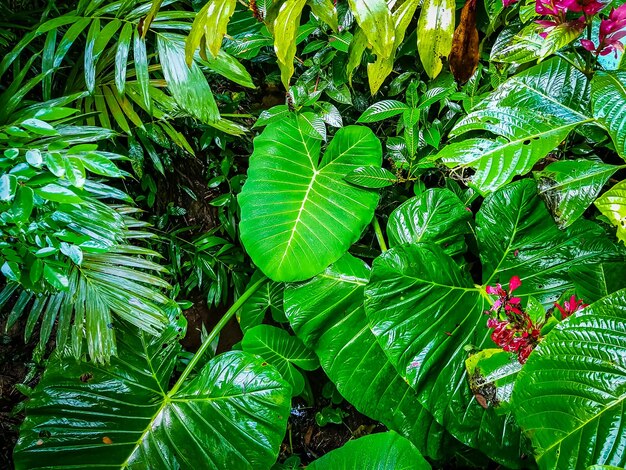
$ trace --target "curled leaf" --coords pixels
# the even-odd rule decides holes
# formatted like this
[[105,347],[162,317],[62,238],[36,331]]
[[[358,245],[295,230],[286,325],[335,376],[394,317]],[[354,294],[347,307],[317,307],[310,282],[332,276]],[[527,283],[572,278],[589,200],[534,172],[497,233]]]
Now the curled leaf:
[[457,82],[462,84],[467,82],[471,78],[477,67],[479,59],[479,40],[478,31],[476,27],[476,0],[467,0],[462,10],[461,15],[460,22],[454,33],[451,52],[449,56],[449,62],[451,70]]

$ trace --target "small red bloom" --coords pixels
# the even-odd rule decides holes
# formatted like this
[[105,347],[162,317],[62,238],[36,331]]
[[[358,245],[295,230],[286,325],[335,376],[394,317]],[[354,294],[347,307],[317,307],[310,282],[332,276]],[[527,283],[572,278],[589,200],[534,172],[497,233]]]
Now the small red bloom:
[[598,1],[599,0],[562,0],[562,5],[568,10],[572,12],[583,12],[586,16],[590,16],[594,15],[604,8],[606,4]]
[[503,6],[505,8],[506,8],[512,5],[518,1],[519,0],[502,0]]
[[576,296],[572,295],[569,301],[564,301],[564,305],[563,307],[557,303],[555,303],[555,307],[559,309],[562,319],[564,319],[570,316],[577,311],[582,309],[589,305],[584,303],[582,299],[576,301]]

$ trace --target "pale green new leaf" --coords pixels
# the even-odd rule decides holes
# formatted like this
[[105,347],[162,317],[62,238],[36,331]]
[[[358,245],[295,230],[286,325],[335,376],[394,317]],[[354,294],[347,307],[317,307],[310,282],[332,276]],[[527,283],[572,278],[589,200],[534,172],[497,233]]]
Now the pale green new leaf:
[[609,219],[611,223],[617,227],[617,238],[626,244],[626,180],[624,180],[614,186],[594,202],[599,211]]
[[427,74],[431,78],[435,78],[441,71],[443,67],[442,57],[447,58],[451,51],[452,47],[452,43],[455,27],[455,4],[454,0],[424,0],[418,21],[417,32],[417,47],[420,59]]
[[345,181],[344,177],[356,168],[367,165],[380,166],[382,161],[381,144],[372,131],[364,127],[348,126],[338,131],[320,161],[321,141],[305,132],[306,124],[301,116],[293,116],[268,125],[262,134],[255,139],[246,183],[239,197],[242,218],[240,226],[242,241],[255,264],[269,277],[276,281],[304,280],[320,272],[343,255],[348,248],[359,238],[364,227],[370,222],[378,201],[378,193],[356,187]]
[[626,72],[608,72],[598,71],[594,76],[591,82],[591,98],[594,116],[608,131],[615,145],[616,152],[623,158],[626,159]]
[[290,80],[294,72],[294,67],[293,63],[296,51],[296,38],[300,24],[300,17],[307,0],[286,0],[281,6],[278,14],[273,24],[274,38],[274,47],[281,72],[281,79],[285,88],[288,89]]
[[611,465],[619,468],[626,466],[626,453],[622,452],[626,445],[625,421],[626,389],[626,290],[621,290],[595,303],[561,323],[539,344],[520,373],[514,388],[515,415],[519,423],[531,437],[540,469],[565,468],[575,470],[583,470],[592,465]]
[[223,38],[226,33],[228,24],[237,4],[236,0],[209,0],[197,14],[188,37],[185,50],[187,63],[191,64],[194,54],[201,42],[203,37],[210,54],[216,58],[221,47]]

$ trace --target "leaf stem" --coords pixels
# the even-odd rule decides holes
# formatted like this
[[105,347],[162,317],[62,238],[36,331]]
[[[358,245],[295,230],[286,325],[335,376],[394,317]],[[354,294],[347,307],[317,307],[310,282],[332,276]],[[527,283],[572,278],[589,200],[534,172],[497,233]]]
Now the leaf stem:
[[378,243],[382,252],[383,252],[387,251],[387,247],[385,241],[382,231],[376,216],[375,217],[375,214],[372,222]]
[[227,311],[205,339],[186,367],[177,381],[168,394],[171,398],[180,388],[189,375],[203,356],[214,340],[228,322],[241,307],[245,302],[260,286],[267,278],[263,276],[247,289]]

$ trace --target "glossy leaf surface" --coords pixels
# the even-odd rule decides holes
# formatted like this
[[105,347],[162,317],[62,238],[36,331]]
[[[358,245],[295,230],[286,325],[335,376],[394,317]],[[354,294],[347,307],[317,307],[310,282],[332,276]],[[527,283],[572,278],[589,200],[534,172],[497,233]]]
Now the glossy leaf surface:
[[390,57],[394,43],[395,32],[393,20],[386,1],[384,0],[349,0],[350,8],[358,24],[377,55],[381,57]]
[[626,290],[621,290],[593,304],[558,325],[535,350],[520,373],[514,391],[515,413],[520,424],[531,436],[539,466],[543,469],[563,468],[584,469],[591,465],[610,465],[622,468],[626,463],[626,441],[624,408],[626,401]]
[[583,215],[584,211],[591,205],[612,174],[618,170],[618,166],[604,164],[589,160],[580,159],[555,162],[547,166],[544,170],[534,173],[540,193],[561,227],[567,227]]
[[452,0],[424,0],[418,21],[417,32],[417,47],[420,59],[427,74],[430,78],[435,78],[441,71],[443,67],[442,57],[447,58],[452,49],[452,44],[455,27],[455,2]]
[[594,77],[591,82],[591,98],[594,117],[606,127],[614,143],[617,152],[622,158],[626,159],[626,72],[607,72],[599,71]]
[[369,328],[363,305],[363,292],[369,276],[369,268],[361,261],[347,254],[316,277],[302,284],[288,286],[285,291],[285,312],[296,334],[318,355],[322,367],[342,395],[362,413],[383,423],[411,440],[421,452],[433,458],[440,458],[444,441],[450,443],[450,438],[445,431],[419,403],[413,391],[391,365]]
[[471,131],[489,132],[495,134],[495,138],[474,137],[452,143],[443,148],[436,156],[449,166],[469,167],[476,170],[470,181],[483,194],[494,191],[512,180],[514,176],[528,173],[537,162],[560,144],[571,131],[582,123],[591,122],[592,118],[585,114],[584,104],[587,84],[587,78],[579,71],[560,59],[552,59],[510,78],[484,100],[467,116],[459,121],[450,133],[456,137]]
[[423,193],[406,201],[391,213],[387,225],[387,235],[391,247],[405,243],[432,242],[439,245],[447,254],[453,257],[466,252],[465,236],[472,233],[470,222],[472,214],[463,204],[457,196],[447,189],[429,189]]
[[594,202],[599,211],[608,218],[611,223],[617,227],[617,237],[626,245],[626,181],[622,181],[614,186]]
[[27,405],[27,414],[15,452],[16,468],[20,469],[81,467],[136,468],[252,468],[267,467],[274,462],[284,433],[290,405],[290,390],[277,371],[249,354],[235,351],[218,356],[207,363],[195,378],[188,382],[174,395],[168,394],[168,385],[179,348],[177,341],[177,328],[169,328],[163,336],[150,337],[131,330],[118,333],[119,359],[115,357],[109,367],[57,359],[52,362]]
[[296,366],[305,370],[315,370],[319,365],[317,358],[304,344],[300,339],[279,328],[268,325],[257,325],[246,332],[242,341],[242,347],[244,351],[260,356],[279,371],[284,379],[291,385],[293,396],[299,395],[304,390],[304,378]]
[[394,432],[386,432],[366,436],[348,442],[341,447],[332,451],[311,463],[307,468],[311,470],[358,470],[365,469],[394,470],[429,470],[431,467],[411,442]]
[[250,160],[248,179],[239,198],[242,212],[241,233],[242,242],[255,263],[267,276],[276,281],[292,281],[306,279],[317,274],[340,257],[360,236],[362,230],[371,219],[378,200],[378,194],[370,190],[359,188],[345,181],[344,177],[358,167],[366,165],[380,166],[382,161],[380,142],[369,129],[350,125],[339,130],[320,160],[321,140],[306,134],[304,118],[299,116],[268,125],[262,134],[254,140],[255,148]]

